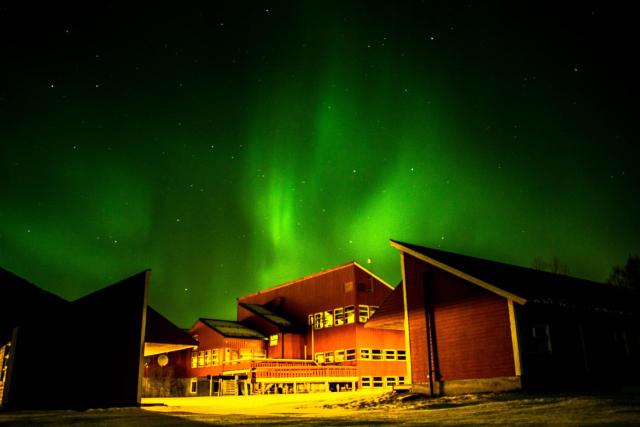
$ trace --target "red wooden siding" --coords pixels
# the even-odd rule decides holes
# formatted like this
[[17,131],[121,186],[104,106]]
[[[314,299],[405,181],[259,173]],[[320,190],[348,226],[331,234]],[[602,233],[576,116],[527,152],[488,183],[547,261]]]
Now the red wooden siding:
[[443,271],[435,271],[433,278],[433,299],[435,318],[435,327],[440,379],[444,381],[462,379],[502,377],[515,375],[514,359],[513,354],[507,300]]
[[[286,313],[287,319],[307,325],[308,314],[338,307],[360,304],[379,306],[392,291],[389,287],[359,268],[353,262],[330,270],[239,298],[238,302],[268,305],[276,308],[280,313]],[[363,288],[370,287],[372,292],[358,291],[358,283],[363,283]]]
[[428,269],[427,265],[405,253],[404,262],[407,298],[407,309],[409,328],[409,341],[411,356],[411,366],[412,382],[417,383],[428,383],[428,372],[426,321],[422,280],[423,275]]
[[428,383],[427,333],[426,310],[424,306],[425,273],[428,273],[430,300],[433,307],[435,330],[435,350],[437,357],[434,361],[434,369],[438,368],[439,379],[446,381],[462,379],[489,378],[515,375],[515,371],[511,338],[507,300],[501,297],[405,254],[405,272],[407,283],[407,294],[413,383]]

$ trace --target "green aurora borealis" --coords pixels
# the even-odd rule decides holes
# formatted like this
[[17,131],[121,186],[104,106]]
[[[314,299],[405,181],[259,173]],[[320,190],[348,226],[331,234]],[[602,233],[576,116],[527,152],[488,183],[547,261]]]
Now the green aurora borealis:
[[630,52],[633,42],[622,11],[598,10],[585,4],[580,10],[508,9],[503,5],[428,6],[412,2],[253,2],[230,4],[160,7],[151,11],[109,6],[32,11],[3,7],[0,17],[5,65],[0,86],[0,265],[70,300],[145,268],[152,268],[151,304],[181,326],[190,326],[197,317],[234,318],[235,297],[356,259],[363,265],[372,257],[372,270],[394,285],[400,279],[399,256],[387,243],[391,238],[526,266],[537,256],[558,256],[575,276],[605,281],[613,265],[640,251],[640,218],[635,79]]

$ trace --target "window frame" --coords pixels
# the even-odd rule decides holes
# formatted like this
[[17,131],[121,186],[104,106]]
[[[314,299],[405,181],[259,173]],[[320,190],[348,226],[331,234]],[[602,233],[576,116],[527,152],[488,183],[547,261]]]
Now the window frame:
[[345,349],[345,361],[348,361],[357,360],[357,353],[355,348],[351,348],[353,349]]
[[361,376],[360,381],[362,389],[363,388],[371,388],[372,386],[372,377],[370,376]]
[[358,322],[361,323],[365,323],[368,321],[369,317],[369,305],[359,304],[358,307]]
[[344,324],[354,324],[355,322],[356,316],[355,309],[355,305],[344,306]]
[[[359,355],[359,359],[362,360],[371,360],[371,349],[367,348],[360,348]],[[364,356],[366,353],[366,357]]]
[[344,324],[345,324],[344,311],[344,307],[338,307],[333,310],[334,312],[334,326],[340,326]]
[[[395,349],[384,349],[383,352],[383,356],[384,360],[397,360],[397,350]],[[388,356],[391,354],[391,357]]]

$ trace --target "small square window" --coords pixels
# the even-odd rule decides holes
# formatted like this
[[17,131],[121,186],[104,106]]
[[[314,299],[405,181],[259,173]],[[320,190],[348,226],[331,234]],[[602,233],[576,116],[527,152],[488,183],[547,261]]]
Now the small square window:
[[345,358],[347,361],[352,360],[356,360],[356,350],[354,349],[349,349],[345,350]]
[[400,350],[397,350],[397,360],[402,360],[402,361],[406,360],[406,350],[402,349],[398,349]]
[[336,326],[343,325],[344,323],[344,309],[342,308],[338,308],[334,309],[334,321]]
[[345,350],[337,350],[335,353],[335,362],[343,362],[345,359]]
[[371,359],[374,360],[382,360],[383,358],[381,349],[372,349],[371,352]]
[[404,385],[405,383],[405,377],[403,376],[399,376],[398,379],[398,385]]
[[392,349],[385,349],[384,352],[384,356],[385,360],[396,360],[396,350]]
[[394,376],[389,376],[387,377],[386,378],[386,386],[395,386],[397,383],[397,378]]
[[334,361],[334,352],[332,351],[330,352],[325,352],[324,356],[325,360],[325,363],[333,363]]
[[360,348],[360,359],[364,359],[367,360],[371,359],[371,350],[369,349]]
[[321,364],[325,362],[324,355],[324,353],[316,353],[314,358],[315,362]]
[[379,376],[381,377],[373,377],[372,384],[373,387],[383,387],[383,377]]

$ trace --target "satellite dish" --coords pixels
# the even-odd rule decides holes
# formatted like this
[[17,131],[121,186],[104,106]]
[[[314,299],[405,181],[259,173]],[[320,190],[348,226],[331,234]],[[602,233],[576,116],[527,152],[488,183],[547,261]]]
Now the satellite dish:
[[168,356],[165,354],[161,354],[163,355],[158,356],[157,361],[158,365],[162,367],[166,366],[168,364],[169,360]]

